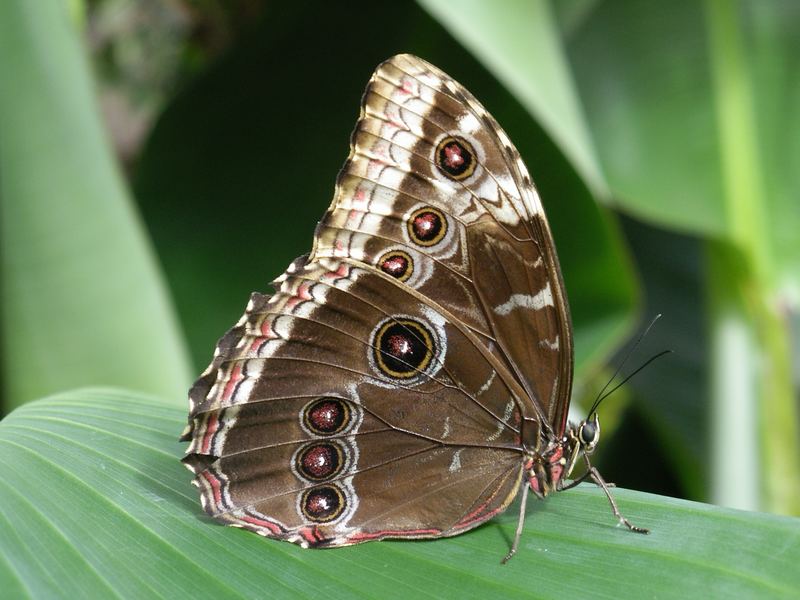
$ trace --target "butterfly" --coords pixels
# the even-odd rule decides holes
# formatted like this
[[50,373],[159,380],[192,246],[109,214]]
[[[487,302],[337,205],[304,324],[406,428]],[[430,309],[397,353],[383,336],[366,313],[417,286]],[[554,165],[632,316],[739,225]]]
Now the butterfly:
[[[541,498],[589,479],[605,490],[615,516],[631,530],[644,533],[621,515],[606,483],[589,460],[601,433],[595,408],[580,424],[566,426],[573,375],[573,335],[566,295],[552,236],[538,195],[520,155],[498,123],[466,89],[425,60],[406,54],[391,58],[377,67],[364,94],[349,156],[336,181],[334,200],[316,229],[312,252],[293,261],[274,283],[272,295],[252,294],[243,317],[218,343],[212,363],[191,388],[189,423],[182,439],[191,442],[183,461],[193,473],[205,512],[224,523],[309,547],[335,547],[388,538],[440,538],[464,533],[504,511],[522,488],[519,525],[507,559],[517,551],[529,492]],[[582,458],[586,471],[571,482],[567,478]]]

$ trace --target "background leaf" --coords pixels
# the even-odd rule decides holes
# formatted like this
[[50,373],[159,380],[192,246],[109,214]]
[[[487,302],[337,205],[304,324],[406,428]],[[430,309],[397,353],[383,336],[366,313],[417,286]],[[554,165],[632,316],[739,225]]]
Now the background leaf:
[[184,596],[202,597],[261,596],[280,597],[315,596],[322,590],[332,598],[366,595],[377,597],[509,597],[532,594],[551,599],[571,595],[630,597],[646,593],[659,598],[682,598],[700,589],[725,597],[792,597],[800,585],[800,520],[738,511],[622,490],[614,490],[623,512],[636,523],[653,529],[649,536],[636,535],[616,526],[601,491],[586,485],[530,505],[520,552],[507,566],[499,565],[515,529],[515,509],[472,532],[446,540],[419,542],[382,542],[332,550],[305,550],[287,543],[267,540],[246,531],[212,525],[201,512],[196,490],[189,485],[190,475],[179,463],[183,445],[175,440],[185,421],[184,413],[150,397],[114,390],[77,390],[27,405],[0,422],[0,532],[0,573],[5,573],[4,588],[22,590],[22,596]]
[[570,160],[583,179],[596,195],[607,195],[607,184],[598,162],[565,54],[558,26],[547,0],[506,0],[499,11],[497,5],[477,0],[461,0],[456,11],[451,3],[439,0],[419,0],[420,4],[450,31],[464,47],[471,51],[525,107],[540,123]]
[[[617,203],[628,212],[665,227],[702,235],[707,239],[701,275],[705,304],[694,309],[704,311],[709,340],[706,363],[709,374],[708,414],[710,481],[707,497],[724,504],[796,514],[800,511],[800,446],[798,440],[796,364],[792,367],[792,347],[796,356],[797,333],[792,334],[791,321],[798,314],[800,281],[800,205],[796,201],[799,188],[800,156],[796,136],[798,113],[784,108],[800,95],[797,73],[800,24],[798,5],[786,2],[680,2],[664,4],[597,2],[571,22],[566,39],[569,58],[601,162]],[[657,423],[675,420],[665,404]],[[671,446],[679,446],[680,435],[674,436]],[[742,480],[755,482],[753,486],[741,485]]]
[[34,2],[14,1],[0,3],[0,80],[6,82],[0,98],[0,271],[2,290],[2,401],[7,409],[44,394],[85,384],[114,384],[157,393],[175,403],[184,403],[189,370],[184,347],[154,256],[113,159],[103,133],[82,48],[64,2]]

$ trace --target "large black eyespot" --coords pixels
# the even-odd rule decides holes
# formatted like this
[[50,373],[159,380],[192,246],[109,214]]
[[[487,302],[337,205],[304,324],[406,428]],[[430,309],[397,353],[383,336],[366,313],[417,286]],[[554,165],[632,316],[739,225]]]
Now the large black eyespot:
[[440,242],[444,237],[447,231],[447,221],[442,212],[431,207],[425,207],[415,211],[409,219],[407,225],[409,234],[411,241],[419,245],[427,247],[432,246]]
[[296,469],[305,478],[315,481],[322,481],[337,476],[343,467],[344,459],[342,450],[338,445],[330,443],[313,443],[304,447],[296,456],[295,460]]
[[430,363],[434,352],[433,337],[427,328],[417,321],[409,319],[390,319],[377,330],[373,342],[373,347],[375,363],[381,372],[391,377],[405,379],[413,377],[426,369]]
[[325,485],[312,488],[304,492],[301,499],[300,506],[303,513],[306,518],[311,521],[321,523],[329,522],[334,520],[341,515],[346,505],[346,501],[342,492],[336,487],[332,485]]
[[325,397],[317,400],[307,405],[303,412],[303,421],[307,429],[316,434],[325,436],[337,434],[347,427],[351,418],[351,412],[347,403],[337,398]]
[[476,157],[475,152],[471,145],[464,138],[452,137],[446,137],[436,146],[434,161],[436,165],[443,174],[449,178],[458,181],[464,180],[472,175],[475,169],[476,163]]
[[409,254],[400,250],[393,250],[382,255],[377,262],[377,266],[384,272],[401,281],[405,281],[409,279],[413,271],[413,260]]

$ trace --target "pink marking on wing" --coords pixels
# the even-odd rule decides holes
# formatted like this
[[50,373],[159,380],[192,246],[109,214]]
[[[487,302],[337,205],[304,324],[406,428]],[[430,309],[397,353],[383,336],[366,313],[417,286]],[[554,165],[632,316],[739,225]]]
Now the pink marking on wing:
[[407,78],[403,78],[402,84],[400,88],[398,88],[397,93],[404,96],[411,95],[415,94],[415,86],[413,81]]
[[205,431],[201,445],[201,453],[206,454],[209,450],[211,439],[217,431],[219,424],[218,413],[212,413],[209,418],[206,424]]
[[231,372],[220,399],[223,403],[231,398],[237,384],[243,379],[241,363],[236,363]]
[[297,534],[298,533],[307,541],[311,543],[316,543],[324,539],[317,535],[314,527],[305,527],[297,530]]
[[248,515],[243,516],[239,517],[240,520],[253,525],[267,529],[274,534],[277,535],[281,534],[282,532],[281,528],[272,522],[256,518]]
[[330,270],[323,275],[323,278],[332,279],[334,280],[349,277],[350,269],[348,265],[344,263],[339,263],[338,267],[334,271]]
[[497,514],[502,510],[501,506],[489,512],[484,512],[486,508],[491,502],[492,498],[491,498],[455,525],[456,528],[463,528],[481,522],[485,521]]
[[251,344],[248,352],[253,355],[257,355],[266,343],[269,340],[264,336],[260,337],[254,338]]
[[215,507],[220,507],[221,503],[221,496],[220,481],[216,476],[212,475],[210,471],[206,470],[201,472],[201,474],[211,487],[214,500]]
[[420,529],[418,530],[387,530],[371,533],[359,533],[353,534],[347,537],[347,541],[354,543],[362,541],[372,540],[377,538],[390,536],[395,537],[401,537],[425,535],[438,535],[442,533],[442,531],[438,529]]
[[286,307],[292,310],[299,304],[304,301],[312,300],[313,298],[309,290],[311,283],[305,282],[299,285],[297,289],[290,298],[286,301]]
[[391,121],[384,122],[381,127],[381,135],[386,136],[384,137],[392,138],[399,129],[396,123],[390,120]]
[[271,339],[279,339],[280,337],[273,329],[272,325],[272,321],[265,319],[262,323],[261,328],[261,332],[266,338]]
[[367,171],[368,177],[375,179],[379,177],[381,172],[387,164],[377,159],[370,159],[368,162]]
[[360,189],[356,191],[353,197],[352,205],[354,209],[362,212],[367,209],[369,202],[369,196],[364,190]]

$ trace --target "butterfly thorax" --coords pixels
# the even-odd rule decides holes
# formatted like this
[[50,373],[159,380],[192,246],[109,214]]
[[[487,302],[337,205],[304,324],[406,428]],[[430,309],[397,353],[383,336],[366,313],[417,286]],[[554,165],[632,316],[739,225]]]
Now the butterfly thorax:
[[551,440],[546,444],[544,452],[531,454],[526,461],[525,468],[531,490],[537,495],[544,496],[561,489],[565,481],[571,474],[580,456],[584,454],[589,455],[593,453],[599,439],[600,430],[598,417],[594,415],[575,426],[571,423],[564,437]]
[[568,450],[569,439],[565,437],[559,440],[552,441],[543,452],[529,457],[525,465],[526,472],[531,490],[539,496],[546,496],[551,493],[558,490],[561,479],[564,475],[568,460],[564,450]]

